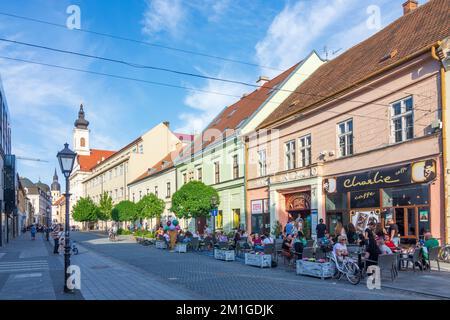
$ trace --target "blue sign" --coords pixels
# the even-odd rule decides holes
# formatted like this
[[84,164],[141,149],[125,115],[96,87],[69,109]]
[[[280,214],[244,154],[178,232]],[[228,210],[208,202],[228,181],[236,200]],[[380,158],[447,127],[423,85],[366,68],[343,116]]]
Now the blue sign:
[[216,217],[218,214],[218,209],[212,209],[211,212],[211,216]]
[[316,228],[318,221],[318,210],[316,209],[311,209],[311,229],[312,235],[316,236]]

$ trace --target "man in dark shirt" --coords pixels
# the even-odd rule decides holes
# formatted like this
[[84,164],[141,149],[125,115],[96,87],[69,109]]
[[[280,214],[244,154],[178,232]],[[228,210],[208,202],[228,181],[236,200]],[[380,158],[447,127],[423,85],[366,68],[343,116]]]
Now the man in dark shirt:
[[323,219],[321,219],[320,218],[319,223],[316,227],[317,240],[318,239],[323,238],[325,235],[327,228],[325,224],[323,223]]
[[393,219],[389,219],[388,221],[389,227],[388,233],[390,237],[392,242],[398,247],[400,245],[399,230],[398,225],[394,223]]

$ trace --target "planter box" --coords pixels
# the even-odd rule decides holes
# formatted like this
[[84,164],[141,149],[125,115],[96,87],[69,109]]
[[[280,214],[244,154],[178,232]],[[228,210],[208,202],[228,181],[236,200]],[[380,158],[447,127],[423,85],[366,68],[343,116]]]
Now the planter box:
[[179,253],[186,253],[187,251],[187,244],[185,243],[177,243],[175,247],[175,251]]
[[235,251],[233,250],[229,250],[215,249],[214,252],[214,258],[218,260],[230,261],[234,261],[235,259]]
[[301,260],[297,260],[296,267],[296,273],[299,275],[306,275],[316,277],[323,279],[332,277],[335,268],[334,263],[330,262],[321,263]]
[[167,249],[167,246],[165,241],[157,240],[155,243],[156,248],[159,249]]
[[260,268],[267,267],[271,268],[272,257],[271,255],[257,254],[249,253],[245,253],[245,264],[248,265],[262,267]]

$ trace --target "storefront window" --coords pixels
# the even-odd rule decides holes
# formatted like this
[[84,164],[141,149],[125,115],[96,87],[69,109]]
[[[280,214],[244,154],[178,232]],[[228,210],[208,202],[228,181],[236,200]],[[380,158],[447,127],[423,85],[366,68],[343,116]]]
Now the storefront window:
[[416,225],[415,212],[415,208],[409,208],[407,209],[408,225],[408,229],[407,231],[409,236],[416,236]]
[[383,206],[386,207],[404,206],[415,205],[420,205],[429,204],[429,189],[428,185],[418,185],[416,186],[398,188],[383,189]]
[[336,210],[347,209],[347,194],[345,193],[338,193],[334,194],[327,194],[326,197],[326,210]]
[[240,226],[240,209],[234,209],[232,210],[233,212],[233,227],[234,229],[238,229]]

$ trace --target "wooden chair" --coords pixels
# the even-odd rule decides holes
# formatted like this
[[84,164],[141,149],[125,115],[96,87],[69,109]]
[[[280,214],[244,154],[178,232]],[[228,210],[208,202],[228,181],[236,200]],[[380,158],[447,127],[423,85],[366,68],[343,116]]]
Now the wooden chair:
[[280,239],[275,239],[274,243],[274,247],[275,253],[276,261],[278,261],[278,256],[281,255],[282,251],[282,242],[284,242]]
[[198,238],[192,238],[191,243],[190,241],[189,247],[194,251],[198,251],[199,249],[200,243]]

